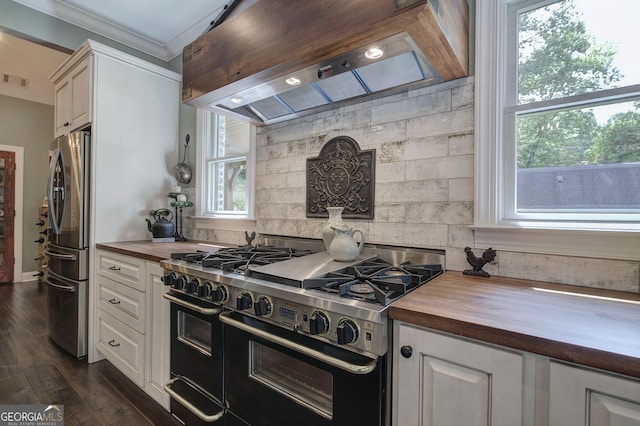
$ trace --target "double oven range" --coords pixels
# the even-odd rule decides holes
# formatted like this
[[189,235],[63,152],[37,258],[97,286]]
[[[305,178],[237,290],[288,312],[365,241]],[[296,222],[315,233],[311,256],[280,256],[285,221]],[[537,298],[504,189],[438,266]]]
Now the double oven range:
[[390,328],[385,311],[390,303],[440,274],[444,270],[445,252],[437,250],[366,244],[358,258],[351,262],[336,262],[331,259],[319,240],[267,235],[260,235],[256,244],[235,248],[224,248],[208,253],[176,253],[161,263],[165,269],[164,281],[171,289],[165,296],[171,303],[171,379],[164,388],[171,395],[171,412],[186,424],[242,425],[385,425],[389,423],[390,353]]

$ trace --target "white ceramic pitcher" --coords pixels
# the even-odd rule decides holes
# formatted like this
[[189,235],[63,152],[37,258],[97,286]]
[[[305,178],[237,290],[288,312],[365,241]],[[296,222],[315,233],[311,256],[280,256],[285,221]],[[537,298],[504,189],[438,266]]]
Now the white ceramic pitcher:
[[[365,241],[365,236],[362,230],[357,228],[341,227],[332,227],[335,232],[335,236],[332,241],[329,248],[329,253],[332,258],[337,261],[353,261],[360,253]],[[360,233],[361,241],[357,242],[354,237],[355,233]]]

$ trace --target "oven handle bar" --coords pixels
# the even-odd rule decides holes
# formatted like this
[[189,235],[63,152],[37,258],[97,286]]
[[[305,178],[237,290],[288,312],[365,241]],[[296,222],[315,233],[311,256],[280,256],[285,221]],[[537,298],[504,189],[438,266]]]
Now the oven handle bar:
[[175,382],[181,380],[180,376],[172,379],[164,385],[165,391],[173,398],[197,416],[203,421],[209,423],[214,422],[218,420],[223,416],[225,412],[224,408],[219,412],[213,415],[208,415],[204,413],[180,395],[173,390],[170,386]]
[[325,354],[281,337],[256,328],[231,318],[225,312],[219,315],[219,320],[226,324],[280,345],[297,352],[311,357],[317,360],[341,369],[350,373],[362,375],[368,374],[376,368],[377,358],[365,365],[356,365]]
[[164,293],[163,296],[166,299],[172,302],[200,313],[207,315],[214,315],[218,314],[222,312],[222,308],[206,308],[193,304],[171,295],[168,293]]

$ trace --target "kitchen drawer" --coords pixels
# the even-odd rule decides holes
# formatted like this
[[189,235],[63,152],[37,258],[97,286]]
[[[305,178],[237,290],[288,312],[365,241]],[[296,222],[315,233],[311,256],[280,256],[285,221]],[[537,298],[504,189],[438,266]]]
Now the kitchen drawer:
[[146,312],[145,294],[128,286],[119,283],[103,276],[97,276],[98,290],[99,308],[143,334],[145,333],[145,310]]
[[97,268],[98,274],[141,291],[145,291],[145,264],[144,260],[109,252],[99,250],[97,253]]
[[144,336],[126,325],[110,315],[101,310],[97,310],[97,347],[111,363],[140,387],[144,387],[144,367],[143,363],[145,354]]

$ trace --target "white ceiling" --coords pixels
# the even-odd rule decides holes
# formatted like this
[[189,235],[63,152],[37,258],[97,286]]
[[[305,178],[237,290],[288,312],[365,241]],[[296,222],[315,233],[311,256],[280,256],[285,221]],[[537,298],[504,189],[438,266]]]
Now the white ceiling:
[[206,31],[209,25],[232,1],[228,0],[54,0],[12,0],[18,3],[60,19],[82,28],[96,33],[151,55],[167,61],[182,53],[182,49]]

